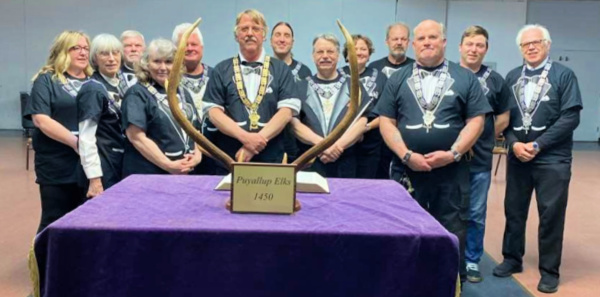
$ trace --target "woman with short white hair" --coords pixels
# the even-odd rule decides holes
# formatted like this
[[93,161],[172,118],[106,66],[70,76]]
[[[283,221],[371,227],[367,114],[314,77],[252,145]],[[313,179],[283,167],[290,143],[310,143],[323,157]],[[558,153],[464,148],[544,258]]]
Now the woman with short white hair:
[[[123,177],[133,174],[188,174],[201,161],[202,155],[191,138],[183,130],[175,120],[170,110],[167,99],[165,84],[171,71],[176,50],[174,45],[171,41],[164,39],[156,39],[151,42],[144,53],[140,62],[136,67],[137,84],[131,87],[127,94],[122,107],[122,124],[126,134],[125,152],[123,167]],[[199,128],[199,118],[190,95],[184,88],[180,87],[178,91],[179,104],[188,120]]]
[[85,174],[84,184],[89,184],[86,196],[91,199],[121,180],[124,145],[124,139],[121,126],[121,112],[120,107],[122,99],[128,87],[120,71],[123,53],[123,46],[115,36],[108,34],[100,34],[93,39],[90,54],[90,62],[95,71],[90,80],[83,85],[77,97],[78,111],[80,160]]

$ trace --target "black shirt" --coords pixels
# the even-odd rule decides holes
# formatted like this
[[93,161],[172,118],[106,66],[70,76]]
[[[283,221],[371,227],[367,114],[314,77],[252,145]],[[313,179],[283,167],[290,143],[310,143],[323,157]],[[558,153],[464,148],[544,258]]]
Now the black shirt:
[[[510,123],[506,131],[507,140],[510,150],[515,142],[527,143],[533,141],[537,141],[541,150],[531,162],[538,164],[542,164],[566,162],[572,162],[573,131],[579,123],[579,112],[583,108],[582,104],[581,95],[576,77],[572,70],[557,62],[552,62],[547,79],[540,95],[542,99],[538,101],[538,106],[532,114],[532,124],[527,134],[524,128],[519,102],[520,96],[522,66],[515,68],[506,75],[506,84],[510,89],[511,100],[514,100],[515,105],[511,110]],[[533,71],[525,71],[525,78],[528,82],[537,83],[544,67]],[[509,160],[518,161],[513,154],[509,154]]]
[[[157,84],[153,84],[158,94],[159,100],[143,85],[139,83],[127,90],[122,106],[122,121],[123,129],[127,129],[130,125],[134,125],[145,131],[147,137],[152,140],[169,159],[176,160],[183,158],[185,154],[189,153],[195,149],[194,141],[183,131],[172,115],[166,99],[166,90]],[[165,174],[166,172],[148,160],[127,140],[125,144],[125,151],[123,169],[123,177],[133,174]],[[198,116],[191,97],[188,92],[180,88],[178,94],[179,99],[183,104],[183,111],[187,118],[195,127],[199,128]]]
[[[39,75],[34,81],[31,93],[31,99],[25,110],[26,118],[31,119],[34,114],[43,114],[49,116],[74,134],[78,135],[77,105],[75,98],[85,79],[76,79],[65,73],[68,82],[64,84],[57,79],[52,78],[53,73],[45,73]],[[36,152],[35,159],[36,183],[41,184],[66,184],[78,182],[78,175],[82,172],[78,154],[72,148],[45,135],[40,129],[36,128],[33,135],[33,146]]]
[[292,72],[293,77],[294,75],[294,80],[297,82],[303,81],[308,77],[312,76],[311,70],[305,65],[302,63],[296,60],[292,59],[292,63],[289,66]]
[[78,123],[90,119],[97,123],[96,137],[96,144],[101,162],[103,175],[102,179],[104,187],[108,188],[116,181],[120,180],[125,139],[121,124],[121,111],[122,95],[118,88],[108,83],[100,73],[96,72],[92,76],[90,80],[83,85],[77,96],[78,112]]
[[[379,70],[375,68],[370,67],[366,67],[364,71],[360,75],[360,80],[362,84],[368,95],[371,107],[375,106],[383,91],[385,84],[387,81],[387,76]],[[349,66],[344,66],[341,70],[345,75],[350,76],[350,71]],[[370,113],[367,115],[370,120],[376,117],[374,114]]]
[[[421,154],[425,154],[439,150],[445,151],[449,150],[466,124],[466,120],[492,111],[484,95],[478,80],[472,72],[450,61],[448,71],[450,76],[446,81],[442,91],[443,96],[436,111],[432,129],[428,132],[423,126],[423,113],[413,92],[414,86],[413,71],[412,66],[403,68],[396,73],[387,81],[386,86],[375,111],[379,115],[397,120],[397,126],[408,149]],[[398,157],[394,156],[393,164],[397,166],[401,163]],[[424,69],[433,72],[436,68]]]
[[[250,131],[249,111],[240,98],[234,79],[234,75],[232,58],[223,61],[216,65],[212,72],[211,78],[208,83],[203,105],[206,113],[211,108],[223,108],[225,113],[244,130]],[[266,91],[257,111],[260,116],[259,124],[259,130],[253,130],[250,132],[257,132],[268,123],[281,107],[288,107],[297,112],[301,104],[294,79],[290,69],[284,62],[271,58],[269,68],[269,76]],[[251,161],[280,163],[284,153],[283,138],[281,133],[268,142],[266,148]],[[233,158],[242,145],[238,140],[221,133],[218,137],[218,141],[216,145]]]
[[385,74],[388,79],[392,76],[391,75],[401,69],[405,68],[407,66],[411,66],[413,62],[414,64],[414,59],[408,57],[407,56],[405,61],[399,64],[392,64],[389,60],[387,56],[381,59],[374,61],[368,65],[368,66],[376,69]]
[[510,92],[501,75],[494,71],[490,72],[486,80],[482,83],[483,77],[489,68],[483,64],[479,71],[475,74],[482,86],[482,89],[487,98],[489,103],[493,110],[493,113],[487,113],[485,120],[484,129],[478,140],[472,148],[474,153],[473,158],[470,163],[470,172],[484,172],[492,170],[493,149],[495,142],[495,130],[494,117],[508,111],[512,106],[509,96]]

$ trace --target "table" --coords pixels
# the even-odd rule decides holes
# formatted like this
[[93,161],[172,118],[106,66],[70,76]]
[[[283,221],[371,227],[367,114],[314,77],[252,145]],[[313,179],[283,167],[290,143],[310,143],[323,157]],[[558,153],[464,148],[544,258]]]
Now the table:
[[459,262],[457,239],[420,207],[398,183],[386,180],[329,179],[331,194],[297,194],[304,208],[292,215],[232,214],[223,207],[230,193],[212,190],[221,177],[150,175],[133,175],[49,226],[36,239],[34,248],[39,269],[41,296],[48,296],[266,296],[454,296]]

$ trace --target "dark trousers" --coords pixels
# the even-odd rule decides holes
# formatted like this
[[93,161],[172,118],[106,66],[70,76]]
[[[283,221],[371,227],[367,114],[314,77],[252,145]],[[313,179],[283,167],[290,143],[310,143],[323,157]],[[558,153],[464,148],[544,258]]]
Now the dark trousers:
[[[430,172],[415,172],[406,167],[406,171],[414,189],[413,197],[416,201],[450,232],[457,236],[459,243],[459,254],[460,258],[459,269],[461,280],[466,280],[466,272],[465,253],[467,224],[469,216],[470,182],[469,181],[469,167],[464,159],[459,163],[452,163],[444,167],[435,169]],[[392,173],[393,179],[401,176],[394,170]]]
[[385,143],[386,142],[382,142],[380,151],[379,162],[377,169],[376,176],[377,179],[389,179],[391,178],[390,167],[394,154],[388,147]]
[[561,261],[564,228],[569,186],[571,175],[571,163],[543,164],[522,163],[518,161],[507,161],[507,181],[505,199],[505,208],[506,224],[503,242],[503,254],[505,261],[521,266],[525,248],[525,239],[526,223],[533,190],[535,190],[537,202],[539,219],[538,235],[539,255],[539,269],[542,276],[547,275],[559,278],[559,268]]
[[80,187],[76,182],[72,184],[52,185],[40,185],[41,205],[42,210],[40,224],[37,233],[39,233],[49,225],[85,202],[86,198],[86,192],[84,188]]

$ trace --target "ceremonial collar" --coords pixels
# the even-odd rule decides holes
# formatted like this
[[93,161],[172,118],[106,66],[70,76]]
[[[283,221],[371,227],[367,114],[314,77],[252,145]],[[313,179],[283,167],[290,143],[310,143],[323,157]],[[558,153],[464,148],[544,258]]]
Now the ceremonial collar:
[[549,54],[542,63],[541,63],[536,67],[532,67],[528,64],[526,62],[526,67],[528,71],[534,71],[539,70],[543,68],[544,68],[547,63],[549,59]]
[[432,72],[439,69],[442,69],[444,65],[444,61],[446,60],[443,60],[440,64],[436,66],[430,67],[423,66],[415,62],[417,66],[418,69],[427,71],[428,72]]
[[[254,62],[256,62],[262,64],[264,64],[266,54],[264,48],[261,48],[261,54],[258,60]],[[248,61],[242,54],[240,50],[238,53],[238,54],[241,64],[245,62],[249,62]]]
[[488,67],[482,64],[480,67],[480,68],[477,72],[473,73],[478,77],[479,77],[483,76],[486,71],[487,71]]
[[117,76],[113,78],[108,77],[103,74],[99,71],[98,72],[106,82],[107,82],[111,85],[116,88],[118,88],[119,80],[118,76]]
[[318,74],[313,75],[313,77],[312,77],[315,83],[324,85],[326,84],[330,84],[335,83],[341,80],[344,75],[344,73],[339,73],[341,72],[336,70],[338,74],[336,78],[331,80],[325,80],[321,79],[316,75]]
[[134,69],[130,67],[124,62],[123,63],[123,67],[128,70],[132,72],[134,72]]

